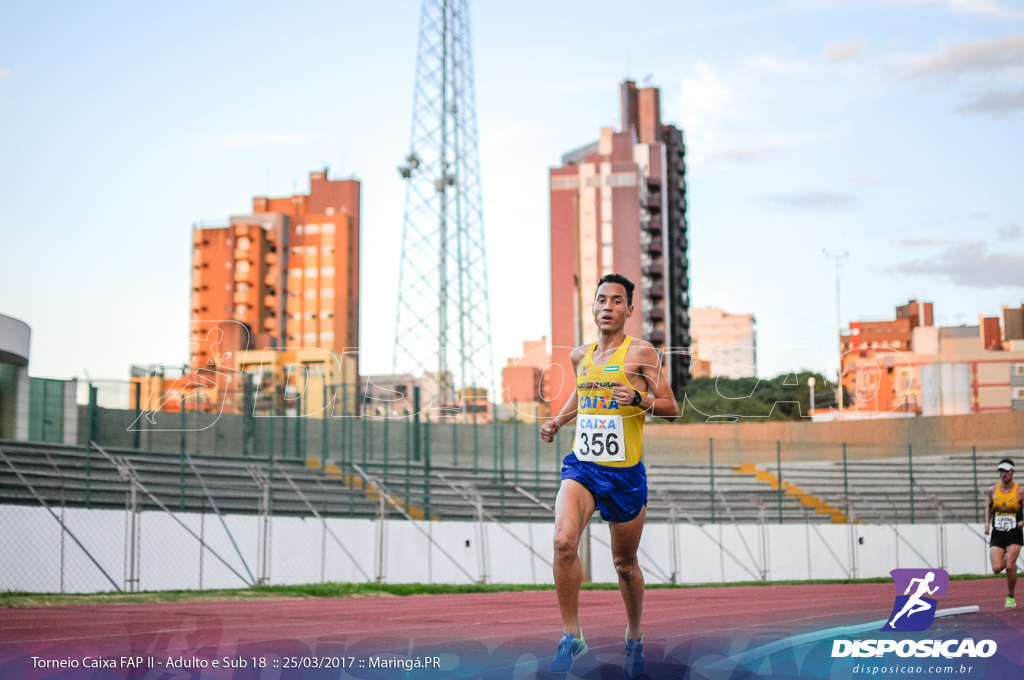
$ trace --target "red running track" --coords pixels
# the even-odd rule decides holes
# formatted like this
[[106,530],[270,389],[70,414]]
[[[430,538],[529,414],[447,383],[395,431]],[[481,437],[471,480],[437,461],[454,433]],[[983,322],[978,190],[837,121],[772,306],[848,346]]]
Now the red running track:
[[[29,654],[44,656],[73,653],[109,656],[140,654],[187,656],[202,650],[217,654],[288,649],[318,653],[362,650],[378,654],[403,653],[465,641],[489,650],[527,640],[553,652],[561,627],[554,591],[518,593],[312,599],[65,606],[0,610],[0,663]],[[743,640],[772,639],[845,625],[861,624],[886,618],[892,609],[895,592],[892,583],[819,585],[722,587],[647,590],[644,615],[645,639],[647,649],[699,638]],[[1005,581],[994,580],[952,581],[939,609],[980,604],[980,613],[954,618],[1017,631],[1024,630],[1024,611],[1002,609]],[[580,598],[581,622],[593,652],[620,650],[625,626],[624,608],[618,591],[583,591]]]

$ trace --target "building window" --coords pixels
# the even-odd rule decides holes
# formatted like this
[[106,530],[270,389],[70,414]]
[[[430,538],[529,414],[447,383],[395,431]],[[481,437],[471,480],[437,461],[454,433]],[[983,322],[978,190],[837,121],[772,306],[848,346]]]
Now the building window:
[[1014,393],[1013,400],[1024,400],[1024,387],[1016,387],[1014,389]]
[[334,332],[321,332],[320,335],[320,342],[323,343],[333,342],[334,338]]
[[250,239],[246,237],[239,237],[237,244],[237,248],[241,250],[249,250],[251,245]]
[[607,176],[606,185],[610,187],[629,187],[637,185],[637,177],[636,173],[614,173]]
[[296,225],[296,234],[301,235],[303,234],[303,225],[299,224],[301,225]]
[[304,334],[303,339],[304,342],[314,343],[317,339],[317,332],[309,332]]
[[1017,363],[1013,365],[1013,375],[1018,376],[1024,376],[1024,363]]
[[244,283],[238,283],[236,288],[237,292],[242,293],[244,293],[243,294],[248,292],[249,288],[248,284],[243,282]]
[[305,289],[303,297],[306,299],[316,299],[317,295],[317,289]]
[[307,224],[306,227],[306,234],[318,234],[320,230],[319,229],[319,225],[315,224]]
[[237,262],[236,268],[238,272],[244,273],[248,272],[250,268],[250,263],[246,260],[241,260]]
[[323,246],[321,251],[323,255],[328,255],[333,254],[334,250],[333,246]]
[[559,176],[551,178],[551,190],[571,190],[578,189],[580,185],[580,181],[578,176]]
[[334,298],[334,294],[335,292],[333,288],[324,288],[326,289],[321,289],[320,294],[321,292],[321,298],[327,299]]
[[306,255],[311,256],[315,256],[318,252],[318,247],[316,246],[307,246],[306,251]]
[[326,234],[330,234],[335,232],[335,223],[327,223],[322,225],[321,226],[321,233]]
[[301,278],[303,270],[300,268],[294,268],[289,270],[289,276],[297,278]]
[[320,267],[320,277],[333,277],[335,274],[335,267]]
[[319,269],[316,267],[307,267],[305,270],[306,277],[314,278],[318,275]]

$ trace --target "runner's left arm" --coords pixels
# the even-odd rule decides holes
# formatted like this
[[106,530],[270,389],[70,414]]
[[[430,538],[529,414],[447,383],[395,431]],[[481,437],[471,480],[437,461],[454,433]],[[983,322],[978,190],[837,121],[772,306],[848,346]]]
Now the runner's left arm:
[[647,382],[649,394],[645,391],[641,392],[642,397],[640,407],[653,415],[673,422],[679,416],[679,407],[664,369],[660,356],[654,346],[647,344],[638,348],[638,358],[641,374]]

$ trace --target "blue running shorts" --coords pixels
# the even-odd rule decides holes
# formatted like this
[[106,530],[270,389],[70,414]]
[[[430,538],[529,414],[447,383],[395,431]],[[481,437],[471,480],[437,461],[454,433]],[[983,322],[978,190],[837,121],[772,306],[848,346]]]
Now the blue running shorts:
[[623,523],[635,519],[647,502],[647,485],[646,470],[642,462],[629,468],[609,467],[578,460],[574,454],[570,453],[563,460],[561,471],[561,479],[572,479],[582,484],[592,495],[603,520],[609,522]]

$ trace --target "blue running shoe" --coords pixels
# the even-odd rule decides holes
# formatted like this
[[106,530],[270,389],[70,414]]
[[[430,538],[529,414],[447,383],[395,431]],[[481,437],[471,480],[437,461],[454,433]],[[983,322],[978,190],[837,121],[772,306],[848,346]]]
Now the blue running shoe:
[[626,644],[625,657],[623,669],[625,680],[635,680],[643,674],[645,663],[643,648],[643,637],[635,641],[626,638]]
[[574,660],[583,655],[588,651],[588,647],[586,643],[581,629],[578,639],[567,633],[563,635],[558,646],[556,654],[549,666],[548,671],[552,673],[567,673],[572,667]]

